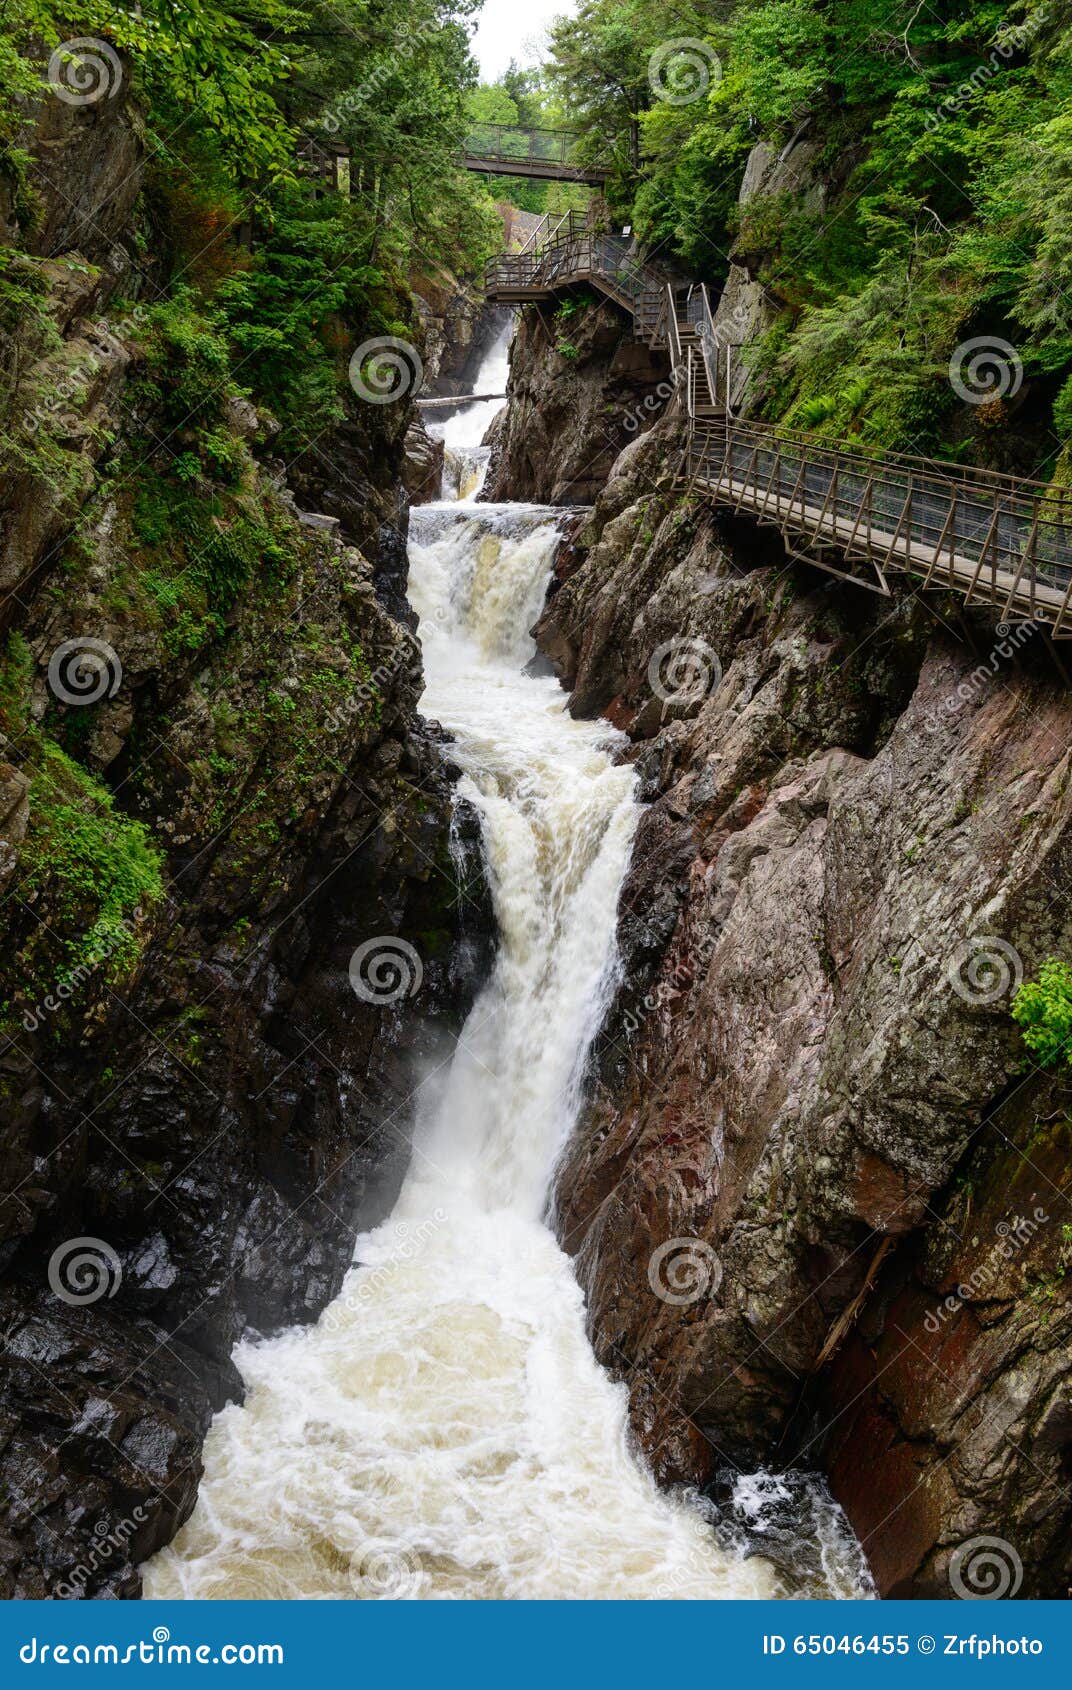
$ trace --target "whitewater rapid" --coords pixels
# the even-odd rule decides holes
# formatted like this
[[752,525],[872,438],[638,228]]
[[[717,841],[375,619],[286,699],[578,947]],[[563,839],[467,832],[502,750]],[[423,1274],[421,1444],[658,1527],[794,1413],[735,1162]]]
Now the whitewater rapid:
[[[632,770],[614,761],[614,734],[605,723],[573,721],[553,678],[530,674],[531,627],[546,594],[560,512],[448,502],[413,512],[410,596],[418,613],[428,685],[421,708],[453,733],[463,792],[480,814],[500,940],[495,970],[464,1026],[450,1065],[415,1082],[413,1162],[391,1218],[356,1243],[354,1268],[318,1324],[236,1350],[248,1398],[217,1415],[205,1446],[205,1476],[193,1518],[144,1571],[148,1597],[685,1598],[759,1597],[785,1593],[768,1561],[719,1544],[704,1504],[660,1491],[629,1441],[626,1392],[600,1369],[586,1337],[581,1289],[544,1218],[554,1164],[576,1116],[585,1060],[615,983],[615,911],[638,817]],[[854,1593],[842,1569],[827,1583],[830,1593]]]
[[[502,398],[493,398],[465,405],[445,421],[431,424],[428,431],[434,437],[444,440],[444,461],[442,479],[442,496],[445,501],[474,501],[482,491],[490,453],[483,443],[486,432],[503,405]],[[505,392],[509,371],[509,352],[513,329],[513,316],[508,314],[483,359],[476,381],[477,394],[499,395]]]

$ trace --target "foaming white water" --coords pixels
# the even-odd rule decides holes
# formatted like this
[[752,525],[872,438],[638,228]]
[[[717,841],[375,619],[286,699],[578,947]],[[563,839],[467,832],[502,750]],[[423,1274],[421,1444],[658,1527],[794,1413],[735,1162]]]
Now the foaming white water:
[[[490,449],[482,444],[485,433],[504,402],[501,398],[465,405],[444,422],[432,425],[428,432],[444,441],[445,446],[441,496],[446,500],[472,502],[476,500],[483,488],[490,457]],[[477,393],[501,394],[505,392],[509,369],[509,349],[514,326],[512,313],[485,354],[476,378],[475,389]]]
[[699,1503],[661,1493],[629,1444],[625,1391],[600,1369],[586,1339],[581,1291],[543,1216],[554,1161],[575,1117],[583,1063],[613,983],[616,904],[637,817],[631,771],[612,762],[607,725],[572,721],[555,682],[523,673],[534,648],[526,632],[543,599],[555,538],[553,512],[447,504],[414,512],[411,585],[429,676],[423,709],[452,728],[465,791],[481,812],[501,942],[494,974],[466,1022],[449,1068],[427,1078],[418,1096],[412,1166],[391,1219],[360,1241],[342,1292],[315,1328],[240,1347],[235,1357],[249,1389],[246,1404],[218,1415],[205,1446],[206,1475],[193,1519],[145,1571],[149,1597],[730,1598],[783,1593],[768,1561],[720,1545]]

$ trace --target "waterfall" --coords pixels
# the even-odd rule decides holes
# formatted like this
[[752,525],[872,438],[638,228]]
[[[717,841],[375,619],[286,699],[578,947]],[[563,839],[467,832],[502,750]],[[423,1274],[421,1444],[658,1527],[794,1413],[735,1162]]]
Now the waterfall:
[[[460,401],[460,409],[446,420],[430,425],[428,433],[444,441],[444,462],[441,497],[446,500],[475,500],[482,490],[490,456],[490,448],[483,445],[485,433],[502,405],[502,400],[493,399],[476,404]],[[505,390],[509,371],[509,349],[514,325],[512,312],[485,355],[476,380],[476,393],[502,394]]]
[[[205,1477],[192,1519],[144,1571],[150,1597],[733,1598],[786,1593],[770,1563],[717,1536],[700,1500],[661,1492],[631,1444],[626,1391],[600,1368],[586,1338],[582,1292],[544,1217],[555,1160],[576,1118],[584,1062],[614,984],[616,906],[638,815],[632,770],[615,760],[616,733],[604,723],[573,721],[553,678],[530,674],[531,626],[546,590],[561,512],[450,501],[413,512],[410,579],[428,675],[422,709],[451,729],[464,792],[480,813],[500,939],[497,962],[444,1070],[425,1075],[417,1090],[412,1164],[392,1216],[357,1242],[354,1268],[317,1325],[239,1347],[235,1357],[249,1394],[216,1417],[205,1446]],[[813,1594],[856,1594],[855,1574],[838,1557]]]

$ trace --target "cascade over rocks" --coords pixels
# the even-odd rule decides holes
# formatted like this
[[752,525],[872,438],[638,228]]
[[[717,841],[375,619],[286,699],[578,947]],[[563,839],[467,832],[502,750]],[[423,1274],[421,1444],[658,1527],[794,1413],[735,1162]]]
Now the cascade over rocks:
[[508,308],[490,304],[476,286],[460,283],[453,277],[418,279],[416,286],[416,298],[424,333],[422,356],[426,393],[438,396],[472,393],[483,358],[503,330],[510,316]]

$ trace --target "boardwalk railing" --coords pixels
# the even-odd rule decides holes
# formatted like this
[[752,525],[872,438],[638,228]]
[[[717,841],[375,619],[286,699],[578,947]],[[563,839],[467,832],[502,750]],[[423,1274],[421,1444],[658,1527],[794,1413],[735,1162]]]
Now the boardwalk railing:
[[540,128],[524,128],[513,125],[482,123],[473,126],[466,137],[462,161],[467,169],[489,174],[531,176],[544,179],[573,181],[597,185],[605,181],[610,173],[606,164],[584,164],[577,161],[574,155],[577,136],[572,132]]
[[1049,484],[894,453],[872,454],[860,447],[732,415],[734,347],[720,337],[704,286],[672,286],[629,254],[624,240],[592,229],[575,214],[540,227],[524,253],[494,260],[488,271],[488,290],[494,297],[516,301],[541,299],[582,282],[590,282],[632,314],[638,338],[666,348],[689,418],[689,442],[680,474],[690,487],[781,532],[789,553],[872,590],[889,594],[889,573],[907,574],[924,588],[953,591],[969,602],[994,607],[1002,619],[1047,624],[1054,638],[1072,638],[1072,492]]
[[[688,451],[688,480],[722,502],[780,529],[789,551],[866,586],[888,593],[887,572],[896,571],[914,576],[922,587],[958,591],[966,600],[996,607],[1002,619],[1048,622],[1055,637],[1072,637],[1072,498],[1065,489],[894,454],[878,457],[768,425],[723,417],[721,421],[692,425]],[[847,563],[863,562],[871,579],[816,556],[828,547]]]

